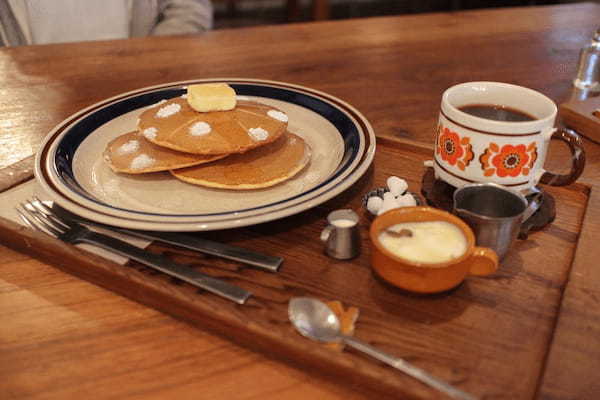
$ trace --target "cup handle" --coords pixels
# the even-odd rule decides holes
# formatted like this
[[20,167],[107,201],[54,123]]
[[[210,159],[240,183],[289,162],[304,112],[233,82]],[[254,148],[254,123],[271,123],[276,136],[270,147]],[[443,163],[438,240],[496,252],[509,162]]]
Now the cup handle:
[[497,270],[499,262],[498,257],[495,251],[489,248],[483,247],[475,247],[472,256],[471,264],[469,268],[469,273],[472,275],[481,275],[479,276],[488,275],[493,273]]
[[563,186],[568,185],[576,181],[583,172],[585,164],[585,152],[579,135],[573,130],[566,128],[557,129],[552,135],[550,139],[556,139],[564,141],[568,145],[572,155],[572,162],[571,169],[569,174],[555,174],[551,172],[545,171],[540,178],[540,182],[554,186]]
[[329,239],[334,228],[332,225],[327,225],[322,231],[320,236],[320,240],[323,242],[327,242]]

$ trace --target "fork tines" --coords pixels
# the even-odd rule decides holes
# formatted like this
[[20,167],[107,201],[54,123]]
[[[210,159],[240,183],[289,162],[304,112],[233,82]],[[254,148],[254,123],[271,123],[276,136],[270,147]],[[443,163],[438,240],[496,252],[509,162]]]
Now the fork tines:
[[89,230],[86,226],[67,219],[63,220],[41,201],[36,197],[32,200],[20,203],[16,210],[25,223],[32,228],[43,232],[70,244],[85,243],[93,245],[108,251],[142,263],[156,270],[239,304],[244,304],[251,294],[249,291],[193,269],[186,265],[179,264],[163,256],[149,253],[142,249],[116,238]]
[[54,216],[52,211],[39,198],[35,197],[33,199],[24,203],[23,202],[19,203],[20,207],[17,207],[16,210],[20,217],[30,228],[39,230],[55,237],[65,232],[65,230],[69,228],[66,224]]

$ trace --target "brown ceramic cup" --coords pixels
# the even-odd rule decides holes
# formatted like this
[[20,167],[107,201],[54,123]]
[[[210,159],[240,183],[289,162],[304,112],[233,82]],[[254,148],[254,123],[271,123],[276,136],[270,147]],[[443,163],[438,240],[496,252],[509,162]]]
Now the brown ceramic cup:
[[[377,217],[373,222],[370,229],[371,248],[371,264],[376,274],[386,281],[395,286],[409,291],[421,293],[435,293],[448,290],[458,285],[469,275],[487,275],[496,271],[498,266],[498,258],[495,252],[488,248],[476,246],[473,232],[469,226],[459,218],[447,212],[426,206],[408,207],[393,209]],[[460,256],[445,262],[437,263],[419,263],[397,256],[383,246],[379,240],[379,234],[392,225],[407,222],[424,222],[427,221],[446,221],[458,227],[464,235],[467,241],[467,250]]]

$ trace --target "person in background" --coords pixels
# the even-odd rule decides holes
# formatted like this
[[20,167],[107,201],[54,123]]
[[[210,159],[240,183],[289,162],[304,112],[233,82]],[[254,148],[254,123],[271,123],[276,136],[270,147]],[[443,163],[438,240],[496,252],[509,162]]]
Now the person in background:
[[169,35],[202,33],[212,28],[213,12],[211,0],[0,0],[0,46],[13,46],[94,40],[104,40],[153,35]]

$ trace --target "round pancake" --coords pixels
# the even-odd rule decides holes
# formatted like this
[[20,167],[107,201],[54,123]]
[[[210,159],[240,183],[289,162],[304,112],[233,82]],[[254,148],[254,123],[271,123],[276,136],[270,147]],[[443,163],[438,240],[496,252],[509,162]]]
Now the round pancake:
[[276,108],[251,101],[238,101],[234,110],[224,111],[198,112],[191,108],[186,99],[179,97],[158,103],[142,113],[138,123],[138,130],[150,141],[161,146],[184,152],[205,155],[212,154],[241,153],[251,149],[265,145],[274,141],[284,133],[287,127],[287,115]]
[[201,186],[237,190],[256,189],[269,187],[287,180],[304,168],[310,159],[310,148],[303,139],[292,133],[286,132],[281,138],[272,143],[242,154],[234,154],[216,162],[209,164],[170,171],[174,176],[183,181]]
[[104,152],[104,157],[113,171],[134,174],[162,171],[191,166],[205,163],[225,157],[228,154],[220,155],[201,155],[184,153],[154,145],[146,140],[136,131],[127,133],[116,138],[109,142]]

